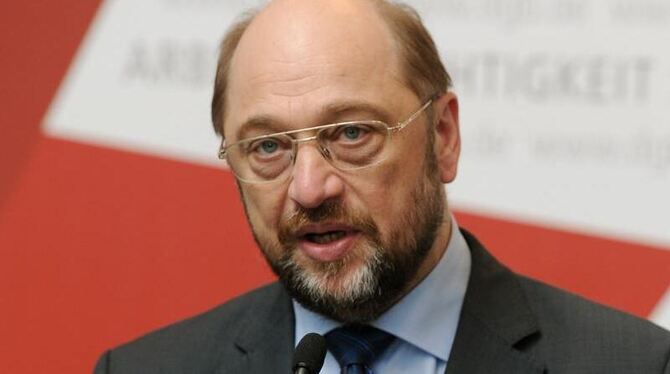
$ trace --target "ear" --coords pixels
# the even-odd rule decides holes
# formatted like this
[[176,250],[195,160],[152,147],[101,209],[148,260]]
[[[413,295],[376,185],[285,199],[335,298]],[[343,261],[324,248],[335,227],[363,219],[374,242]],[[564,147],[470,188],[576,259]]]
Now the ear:
[[456,177],[461,145],[459,126],[459,109],[457,97],[453,92],[447,92],[434,101],[435,124],[434,128],[435,136],[434,149],[442,183],[451,183]]

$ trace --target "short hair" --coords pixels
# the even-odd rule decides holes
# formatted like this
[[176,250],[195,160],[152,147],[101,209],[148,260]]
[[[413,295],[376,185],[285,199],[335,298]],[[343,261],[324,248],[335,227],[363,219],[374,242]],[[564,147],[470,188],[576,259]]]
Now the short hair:
[[[423,24],[419,14],[409,5],[382,0],[369,0],[374,3],[381,17],[387,24],[399,48],[402,73],[407,87],[411,90],[422,100],[428,99],[434,95],[446,92],[452,85],[452,81],[446,69],[442,63],[435,44],[430,34]],[[239,20],[232,25],[226,33],[221,43],[215,78],[211,110],[212,122],[216,133],[223,137],[223,131],[226,102],[225,98],[228,81],[228,76],[232,58],[242,36],[259,11],[255,10],[243,14]]]

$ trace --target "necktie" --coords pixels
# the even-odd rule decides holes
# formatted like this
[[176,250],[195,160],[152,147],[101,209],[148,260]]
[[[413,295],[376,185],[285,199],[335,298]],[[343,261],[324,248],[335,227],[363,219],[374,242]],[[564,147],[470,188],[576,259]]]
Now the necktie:
[[376,328],[365,325],[352,325],[335,329],[325,335],[328,348],[340,365],[342,369],[340,374],[372,374],[371,368],[374,361],[394,340],[394,336]]

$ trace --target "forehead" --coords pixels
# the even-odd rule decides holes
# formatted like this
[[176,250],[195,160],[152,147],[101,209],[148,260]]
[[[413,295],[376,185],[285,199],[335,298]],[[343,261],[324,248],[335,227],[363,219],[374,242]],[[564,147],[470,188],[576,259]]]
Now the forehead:
[[256,17],[243,36],[232,59],[226,100],[227,106],[224,131],[226,138],[233,137],[237,128],[249,118],[263,116],[295,128],[312,126],[324,118],[324,108],[337,107],[336,103],[355,102],[381,107],[392,107],[401,90],[406,89],[401,79],[396,45],[387,26],[374,10],[368,1],[315,1],[285,0],[272,3]]

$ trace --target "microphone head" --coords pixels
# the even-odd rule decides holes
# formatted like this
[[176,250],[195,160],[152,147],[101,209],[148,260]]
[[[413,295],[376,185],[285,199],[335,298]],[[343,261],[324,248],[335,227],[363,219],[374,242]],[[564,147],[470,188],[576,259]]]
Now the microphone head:
[[322,335],[315,333],[308,333],[301,339],[296,348],[294,354],[292,367],[295,372],[299,368],[303,368],[308,369],[311,374],[317,374],[323,366],[326,354],[326,340]]

